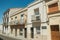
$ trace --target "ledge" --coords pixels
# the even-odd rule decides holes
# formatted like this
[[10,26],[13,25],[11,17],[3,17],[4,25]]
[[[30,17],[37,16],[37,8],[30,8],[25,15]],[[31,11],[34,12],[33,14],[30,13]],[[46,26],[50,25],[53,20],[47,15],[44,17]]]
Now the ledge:
[[56,11],[48,13],[48,15],[59,13],[60,13],[60,9],[59,11]]

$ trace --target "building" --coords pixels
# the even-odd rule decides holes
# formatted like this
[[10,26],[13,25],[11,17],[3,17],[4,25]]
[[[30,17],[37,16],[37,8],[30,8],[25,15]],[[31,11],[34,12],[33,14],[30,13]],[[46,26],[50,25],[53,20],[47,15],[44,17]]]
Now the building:
[[60,0],[54,0],[50,1],[48,3],[48,0],[46,4],[47,6],[47,12],[49,21],[49,25],[50,29],[51,40],[60,40],[60,20],[59,22],[60,18],[60,15],[59,17],[60,13]]
[[6,34],[10,34],[10,24],[9,26],[10,22],[9,24],[10,20],[10,15],[19,10],[21,9],[19,8],[12,8],[8,9],[5,13],[4,11],[3,18],[3,33]]
[[0,25],[0,34],[1,34],[3,29],[3,25],[1,23]]
[[[20,38],[22,40],[60,40],[59,36],[60,38],[60,0],[35,0],[34,2],[29,5],[25,8],[20,9],[22,8],[18,9],[20,10],[14,11],[17,9],[12,8],[11,10],[10,8],[9,15],[9,19],[8,26],[9,28],[7,29],[11,32],[8,32],[11,34],[8,34],[12,37]],[[6,16],[6,18],[7,18],[7,17]],[[6,20],[5,19],[5,21],[6,21]]]
[[[47,38],[49,38],[48,35],[49,35],[48,28],[48,19],[46,9],[46,5],[45,1],[39,0],[33,3],[28,6],[28,13],[27,17],[28,15],[27,21],[27,25],[28,23],[27,28],[27,32],[28,30],[27,34],[28,36],[27,37],[28,39],[26,40],[33,40],[31,39],[36,40],[41,40],[39,39],[44,40],[51,40]],[[30,11],[31,11],[31,12],[30,13]]]
[[8,27],[9,17],[9,8],[3,15],[3,33],[6,34],[7,29],[8,31]]
[[26,19],[27,15],[26,16],[27,11],[26,13],[27,9],[26,7],[25,9],[19,10],[19,11],[14,13],[13,15],[10,15],[10,22],[11,34],[14,36],[20,37],[22,35],[21,39],[23,37],[25,36],[23,36],[24,34],[23,35],[24,31],[23,29],[25,28],[26,23]]

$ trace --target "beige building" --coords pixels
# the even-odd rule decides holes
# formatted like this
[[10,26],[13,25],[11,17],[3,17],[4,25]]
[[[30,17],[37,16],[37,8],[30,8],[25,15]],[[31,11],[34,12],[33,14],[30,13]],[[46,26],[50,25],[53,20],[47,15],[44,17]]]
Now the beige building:
[[[8,25],[9,29],[8,27],[9,33],[10,36],[18,38],[22,40],[60,40],[60,0],[43,0],[45,1],[41,0],[34,0],[36,1],[32,3],[25,8],[21,9],[23,8],[17,9],[14,8],[10,9],[9,14],[9,21]],[[16,10],[17,10],[17,11],[16,12]],[[5,30],[5,32],[6,32],[6,31]]]
[[14,36],[20,37],[22,35],[21,39],[23,36],[24,38],[24,33],[23,35],[24,31],[23,29],[25,28],[26,23],[27,19],[26,21],[27,15],[26,16],[27,12],[27,8],[20,10],[16,12],[12,15],[10,17],[10,22],[11,34]]
[[19,10],[21,10],[21,8],[12,8],[8,9],[5,13],[4,11],[3,20],[3,33],[6,34],[10,34],[10,24],[9,26],[10,22],[9,24],[10,20],[10,15],[11,15],[15,12]]
[[51,1],[50,1],[46,3],[47,7],[47,12],[49,21],[49,25],[50,31],[51,40],[60,40],[60,0],[53,0]]

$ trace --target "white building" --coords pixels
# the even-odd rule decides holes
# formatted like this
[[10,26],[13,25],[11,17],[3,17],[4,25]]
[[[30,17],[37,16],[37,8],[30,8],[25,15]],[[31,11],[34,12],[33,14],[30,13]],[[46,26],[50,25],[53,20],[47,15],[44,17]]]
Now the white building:
[[[59,33],[60,35],[60,20],[59,22],[60,18],[60,0],[35,0],[34,2],[27,6],[27,7],[17,11],[15,9],[15,12],[13,8],[13,10],[10,10],[9,15],[9,22],[13,22],[9,24],[11,25],[8,27],[9,35],[12,37],[14,37],[22,40],[60,40],[59,36],[60,37]],[[26,23],[25,21],[26,18]],[[25,18],[24,19],[24,17],[25,17]],[[22,19],[22,20],[21,21],[21,19]],[[16,20],[17,20],[18,21],[16,21]],[[20,20],[20,21],[19,22],[19,20]],[[23,22],[23,20],[24,20],[24,21]],[[14,24],[14,22],[15,22],[15,23]],[[17,22],[17,25],[16,23]],[[22,24],[23,24],[23,25],[22,26]],[[5,30],[5,32],[6,32],[6,31]],[[12,35],[10,35],[10,34],[11,34]],[[57,39],[55,39],[55,38],[56,38]]]
[[0,25],[0,34],[1,34],[3,29],[3,25],[1,23]]
[[47,12],[46,9],[47,11],[46,6],[45,0],[44,2],[43,0],[39,1],[41,0],[37,1],[33,3],[28,6],[28,10],[27,13],[28,11],[27,18],[27,27],[26,25],[27,31],[27,40],[33,40],[31,39],[36,40],[41,40],[39,39],[44,40],[51,40],[48,38],[51,38],[47,36],[49,36],[49,32],[48,29],[49,31],[48,25],[48,21]]

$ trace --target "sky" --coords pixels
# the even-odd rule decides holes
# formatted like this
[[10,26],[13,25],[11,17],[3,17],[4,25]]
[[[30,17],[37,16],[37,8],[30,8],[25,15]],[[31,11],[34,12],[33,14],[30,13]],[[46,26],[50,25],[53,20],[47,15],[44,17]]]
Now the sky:
[[2,24],[3,23],[2,18],[5,11],[10,8],[22,8],[26,7],[26,6],[34,1],[35,0],[0,0],[0,24]]

